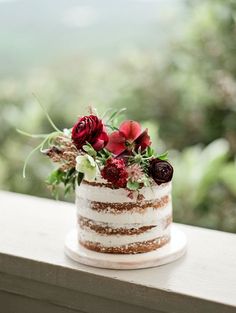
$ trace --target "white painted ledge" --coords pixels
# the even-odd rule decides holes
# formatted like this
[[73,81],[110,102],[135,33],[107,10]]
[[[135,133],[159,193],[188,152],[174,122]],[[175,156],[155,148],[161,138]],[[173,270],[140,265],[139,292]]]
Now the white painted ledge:
[[179,225],[188,237],[188,250],[186,255],[174,263],[151,269],[123,271],[98,269],[77,264],[65,256],[63,251],[64,239],[67,233],[75,224],[75,205],[5,192],[0,192],[0,306],[4,313],[36,313],[49,312],[68,313],[79,312],[108,313],[154,313],[169,312],[173,313],[222,312],[236,312],[236,235],[194,227]]

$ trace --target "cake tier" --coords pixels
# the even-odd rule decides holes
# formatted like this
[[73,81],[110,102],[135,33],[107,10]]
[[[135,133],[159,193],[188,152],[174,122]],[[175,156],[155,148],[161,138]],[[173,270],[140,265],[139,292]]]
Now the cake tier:
[[167,243],[170,239],[170,230],[172,219],[171,188],[171,183],[142,188],[131,198],[128,190],[124,188],[112,189],[108,184],[92,182],[83,182],[77,189],[77,195],[76,200],[78,216],[78,234],[80,244],[91,250],[107,253],[117,253],[128,254],[148,252],[159,248]]

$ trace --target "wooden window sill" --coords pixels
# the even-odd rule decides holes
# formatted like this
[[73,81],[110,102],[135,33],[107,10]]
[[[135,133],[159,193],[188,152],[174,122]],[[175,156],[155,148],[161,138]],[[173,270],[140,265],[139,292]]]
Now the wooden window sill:
[[67,233],[75,224],[75,206],[72,204],[0,191],[0,312],[9,313],[66,312],[121,313],[155,313],[168,312],[172,313],[219,312],[236,312],[236,235],[178,224],[188,237],[188,250],[186,255],[174,263],[155,268],[140,270],[108,270],[89,267],[76,263],[64,255],[64,240]]

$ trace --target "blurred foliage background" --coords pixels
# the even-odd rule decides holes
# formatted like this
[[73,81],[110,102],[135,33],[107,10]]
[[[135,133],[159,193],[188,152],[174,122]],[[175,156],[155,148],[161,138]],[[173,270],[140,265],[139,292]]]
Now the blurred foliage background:
[[[137,119],[150,129],[153,143],[158,151],[169,150],[171,161],[175,167],[173,192],[174,214],[174,221],[232,232],[236,232],[236,53],[236,2],[232,0],[146,1],[121,1],[118,5],[108,1],[87,1],[85,6],[68,9],[66,3],[74,4],[74,1],[54,1],[57,10],[67,10],[67,15],[63,15],[63,22],[69,24],[67,32],[58,26],[48,13],[45,1],[38,2],[37,8],[25,0],[9,1],[0,0],[1,65],[0,82],[0,189],[46,197],[51,197],[43,182],[53,166],[40,153],[33,156],[27,171],[27,179],[22,179],[22,166],[27,155],[38,142],[16,134],[15,128],[19,128],[32,133],[45,133],[51,130],[43,113],[31,93],[37,94],[59,128],[72,127],[78,116],[86,112],[86,107],[92,103],[101,113],[109,107],[117,108],[127,107],[127,118]],[[96,10],[101,6],[109,18],[100,18],[100,24],[89,25],[97,19]],[[35,14],[43,15],[43,19],[32,22]],[[22,16],[27,6],[29,17]],[[15,25],[11,22],[18,17],[19,21]]]

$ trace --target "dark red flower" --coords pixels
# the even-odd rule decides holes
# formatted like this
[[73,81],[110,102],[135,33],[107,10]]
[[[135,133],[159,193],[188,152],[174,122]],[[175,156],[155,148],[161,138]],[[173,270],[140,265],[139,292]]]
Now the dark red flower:
[[125,167],[125,163],[123,159],[119,159],[109,158],[106,162],[106,164],[102,170],[101,173],[102,177],[112,184],[114,187],[121,188],[125,187],[127,182],[128,174]]
[[138,122],[130,120],[128,120],[123,122],[120,126],[118,131],[114,131],[114,132],[110,134],[108,143],[106,147],[109,151],[116,155],[120,155],[122,153],[127,150],[130,151],[133,149],[138,150],[140,147],[142,151],[146,149],[151,143],[148,133],[147,128],[146,130],[142,132],[140,124]]
[[151,176],[158,185],[169,182],[172,179],[173,175],[173,168],[169,162],[161,160],[157,158],[151,160],[150,163],[148,171],[150,176]]
[[72,133],[72,138],[73,142],[77,148],[77,149],[81,149],[83,145],[87,142],[91,144],[95,150],[99,151],[100,150],[105,147],[108,141],[108,136],[106,132],[105,128],[101,119],[94,115],[88,115],[90,116],[85,116],[79,119],[75,125],[73,126]]
[[137,149],[138,149],[140,146],[142,151],[146,149],[151,144],[150,137],[148,134],[148,130],[146,128],[145,131],[143,131],[139,137],[135,140],[135,145]]

